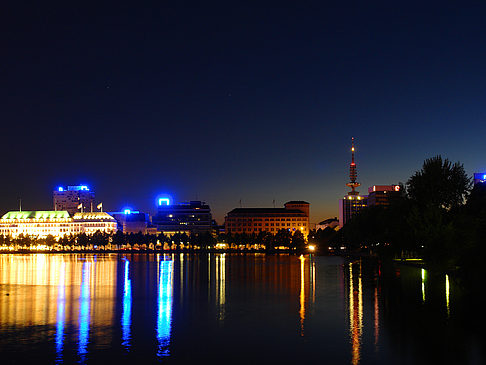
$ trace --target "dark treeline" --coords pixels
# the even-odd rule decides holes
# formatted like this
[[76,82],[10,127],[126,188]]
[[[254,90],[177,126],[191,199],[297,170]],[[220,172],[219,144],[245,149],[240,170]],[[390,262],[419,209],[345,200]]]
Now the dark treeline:
[[109,234],[98,231],[92,235],[88,235],[83,233],[76,235],[68,235],[61,237],[57,240],[51,234],[45,238],[40,238],[29,236],[20,235],[16,238],[12,238],[7,236],[0,236],[0,245],[16,245],[28,248],[36,245],[59,246],[63,247],[70,246],[78,246],[82,248],[91,247],[103,247],[108,245],[123,246],[130,245],[147,246],[151,245],[156,246],[163,246],[166,244],[171,247],[174,246],[177,248],[186,247],[193,247],[208,248],[214,246],[216,239],[208,232],[188,235],[185,233],[176,233],[170,236],[160,233],[155,235],[138,233],[132,233],[126,234],[119,230],[114,234]]
[[58,240],[50,235],[45,238],[39,238],[21,234],[15,238],[0,235],[0,245],[19,246],[27,249],[37,245],[43,245],[59,248],[73,246],[80,248],[105,248],[109,245],[120,247],[150,247],[161,249],[165,247],[178,249],[185,248],[212,249],[218,243],[226,243],[229,248],[255,248],[270,251],[279,246],[283,246],[295,250],[303,250],[305,246],[304,235],[299,231],[292,232],[282,229],[274,235],[268,232],[260,232],[256,234],[220,234],[217,238],[209,232],[196,234],[176,233],[170,236],[160,233],[155,235],[138,233],[125,234],[121,230],[112,235],[98,231],[92,235],[83,234],[62,236]]
[[325,228],[327,229],[321,230],[323,229],[315,230],[311,230],[309,234],[308,239],[309,244],[315,245],[318,251],[322,254],[328,253],[330,249],[334,250],[340,248],[337,246],[342,246],[343,244],[338,232],[334,229],[330,227]]
[[292,232],[286,229],[280,229],[275,235],[269,232],[263,231],[256,233],[248,234],[244,233],[228,234],[220,234],[218,240],[220,242],[227,243],[228,245],[245,246],[245,247],[256,246],[263,247],[265,250],[270,251],[275,249],[280,246],[287,247],[290,249],[299,251],[305,249],[305,237],[301,231]]
[[352,218],[339,232],[335,239],[356,249],[369,248],[383,257],[418,257],[423,259],[429,267],[433,267],[443,271],[457,271],[469,280],[474,280],[475,268],[479,268],[486,249],[484,239],[486,231],[486,184],[477,184],[472,189],[472,182],[465,172],[463,165],[459,163],[452,163],[447,159],[437,156],[425,161],[421,170],[417,171],[402,187],[402,194],[387,207],[380,206],[368,207]]

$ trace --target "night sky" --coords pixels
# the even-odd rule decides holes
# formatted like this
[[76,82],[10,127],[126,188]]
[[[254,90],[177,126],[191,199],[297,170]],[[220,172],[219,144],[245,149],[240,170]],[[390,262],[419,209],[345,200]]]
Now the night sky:
[[338,201],[347,191],[351,136],[356,137],[359,190],[363,195],[369,186],[405,182],[422,164],[424,159],[438,154],[463,163],[468,173],[486,170],[486,146],[482,140],[486,130],[486,3],[457,7],[458,2],[438,2],[426,7],[405,2],[339,2],[347,7],[290,1],[288,7],[247,7],[248,2],[229,2],[213,7],[191,7],[188,2],[173,2],[186,7],[139,6],[137,2],[91,6],[84,2],[67,1],[56,4],[12,2],[0,11],[1,66],[0,71],[2,170],[0,182],[0,213],[17,209],[19,196],[24,210],[52,209],[52,191],[57,185],[89,184],[107,211],[129,207],[153,213],[157,194],[170,193],[176,201],[203,200],[209,203],[219,224],[223,223],[225,213],[241,204],[245,207],[280,206],[288,200],[305,200],[311,202],[311,223],[338,215]]

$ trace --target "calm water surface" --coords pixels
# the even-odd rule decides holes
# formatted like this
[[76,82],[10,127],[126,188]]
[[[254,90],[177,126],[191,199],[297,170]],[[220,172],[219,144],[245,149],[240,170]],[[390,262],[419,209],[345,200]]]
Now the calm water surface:
[[470,305],[470,301],[448,277],[407,266],[384,267],[378,263],[332,257],[219,254],[196,255],[184,254],[102,254],[16,255],[2,254],[0,258],[0,352],[2,363],[155,363],[303,363],[307,362],[331,364],[485,364],[482,305]]

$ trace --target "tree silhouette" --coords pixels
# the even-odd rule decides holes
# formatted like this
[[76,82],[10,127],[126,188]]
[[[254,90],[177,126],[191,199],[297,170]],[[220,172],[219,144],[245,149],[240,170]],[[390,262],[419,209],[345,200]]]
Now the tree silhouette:
[[293,234],[291,240],[291,247],[294,249],[299,250],[303,250],[305,246],[305,239],[303,234],[300,230],[296,230]]
[[471,187],[471,180],[467,175],[462,164],[458,162],[452,164],[448,159],[444,159],[440,155],[426,159],[421,170],[417,171],[407,182],[407,191],[411,200],[422,207],[428,206],[446,209],[454,208],[464,204]]

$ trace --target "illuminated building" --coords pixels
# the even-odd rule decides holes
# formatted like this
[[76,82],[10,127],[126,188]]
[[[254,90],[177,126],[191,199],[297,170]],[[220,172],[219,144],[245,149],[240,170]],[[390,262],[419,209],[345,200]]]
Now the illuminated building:
[[[76,186],[60,187],[53,191],[53,206],[55,211],[66,211],[72,215],[78,212],[88,211],[92,211],[94,204],[94,192],[89,189],[87,185],[80,185]],[[78,208],[81,204],[83,208]]]
[[400,195],[400,185],[374,185],[368,189],[368,193],[367,206],[389,206],[391,201],[399,197]]
[[350,164],[350,181],[346,185],[352,189],[344,198],[339,200],[339,223],[340,227],[344,226],[351,218],[354,215],[367,206],[367,196],[360,196],[358,191],[355,189],[361,185],[357,180],[357,169],[355,161],[355,155],[354,138],[353,136],[351,149],[352,155],[352,160]]
[[9,236],[16,239],[20,234],[44,238],[51,235],[57,238],[71,234],[79,234],[84,233],[90,235],[98,231],[106,233],[114,233],[117,229],[117,224],[115,219],[105,212],[76,213],[72,216],[66,211],[12,211],[3,215],[0,221],[0,235]]
[[133,234],[139,233],[146,234],[157,234],[157,228],[151,225],[150,216],[146,213],[141,213],[138,211],[134,211],[126,208],[123,212],[110,212],[109,214],[116,219],[118,225],[118,229],[126,234],[134,233]]
[[193,201],[176,204],[171,204],[170,198],[160,198],[158,202],[158,212],[152,219],[153,224],[157,227],[158,231],[167,232],[176,232],[189,231],[195,233],[210,232],[212,228],[212,219],[210,207],[205,202],[197,201]]
[[299,230],[306,236],[309,234],[309,211],[310,203],[303,201],[292,201],[285,203],[284,208],[238,208],[234,209],[228,213],[225,219],[225,233],[244,233],[249,234],[264,231],[275,234],[282,229],[286,229],[293,232]]
[[347,196],[339,201],[339,223],[340,227],[344,226],[351,218],[353,216],[359,212],[364,208],[367,207],[367,196]]
[[474,173],[473,180],[474,181],[474,185],[486,183],[486,173]]

